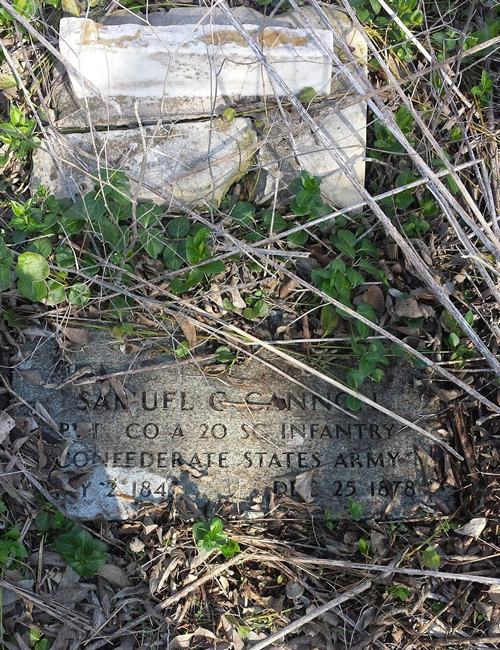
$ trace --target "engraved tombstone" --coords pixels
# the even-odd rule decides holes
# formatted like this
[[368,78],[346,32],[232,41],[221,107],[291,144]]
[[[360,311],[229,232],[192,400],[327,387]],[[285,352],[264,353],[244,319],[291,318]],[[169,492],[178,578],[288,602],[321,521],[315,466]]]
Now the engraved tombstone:
[[[328,508],[337,516],[345,514],[351,500],[360,503],[366,516],[384,515],[399,518],[444,497],[441,490],[428,491],[429,476],[421,470],[418,450],[428,450],[428,440],[369,406],[354,414],[345,410],[345,395],[328,385],[268,358],[260,360],[250,359],[226,369],[218,365],[176,359],[162,351],[162,342],[149,343],[129,354],[122,352],[120,343],[104,333],[92,333],[87,343],[65,356],[53,338],[34,340],[26,344],[24,361],[13,370],[13,387],[29,405],[43,404],[53,422],[35,416],[46,440],[57,442],[59,467],[67,478],[60,496],[67,514],[84,519],[96,518],[123,519],[133,516],[142,505],[167,501],[175,484],[200,506],[228,499],[241,509],[267,492],[307,501],[312,511]],[[389,370],[371,398],[414,422],[428,416],[424,399],[410,372],[397,366]],[[28,414],[22,406],[16,415]]]

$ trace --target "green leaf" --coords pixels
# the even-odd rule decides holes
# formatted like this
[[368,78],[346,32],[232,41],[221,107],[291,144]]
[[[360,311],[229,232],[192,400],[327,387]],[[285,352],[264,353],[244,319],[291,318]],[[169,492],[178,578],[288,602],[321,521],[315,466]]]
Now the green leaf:
[[99,272],[99,267],[95,260],[91,256],[86,254],[82,258],[80,265],[81,270],[85,273],[90,276],[94,276]]
[[306,87],[299,93],[299,101],[304,105],[309,105],[317,96],[316,90],[312,87]]
[[441,316],[441,320],[443,324],[449,331],[454,333],[458,336],[462,335],[462,331],[459,325],[452,315],[448,311],[443,311]]
[[189,232],[191,224],[189,219],[186,217],[176,217],[170,221],[167,227],[167,231],[168,235],[174,239],[179,239],[183,238],[187,236]]
[[161,222],[163,214],[163,209],[161,206],[154,204],[141,204],[137,206],[136,213],[138,223],[145,228],[149,228],[151,226],[161,227]]
[[186,263],[186,247],[185,240],[181,242],[171,243],[166,243],[163,252],[163,261],[167,269],[171,271],[179,270]]
[[37,514],[35,518],[35,524],[39,532],[43,534],[49,531],[52,526],[52,519],[53,521],[52,515],[48,512],[44,510],[40,510]]
[[210,534],[215,535],[220,535],[224,529],[224,525],[223,520],[217,517],[214,517],[209,523],[209,528]]
[[175,349],[175,356],[180,359],[188,357],[190,353],[189,343],[185,340],[184,339]]
[[399,107],[395,114],[395,120],[397,124],[403,133],[407,134],[412,130],[414,123],[414,119],[411,113],[407,107],[403,105]]
[[191,264],[197,264],[207,258],[209,254],[209,250],[207,241],[210,234],[208,228],[202,227],[193,235],[189,235],[186,239],[186,253],[187,261]]
[[456,333],[452,332],[449,336],[449,341],[452,348],[454,348],[458,347],[460,343],[460,339],[458,335]]
[[269,312],[269,307],[265,301],[261,299],[254,302],[254,304],[250,307],[245,308],[242,312],[242,316],[247,319],[252,320],[259,318],[261,319],[267,316]]
[[24,115],[22,111],[17,105],[11,104],[9,111],[9,118],[11,123],[16,126],[21,126],[24,122]]
[[236,116],[236,111],[235,109],[230,107],[226,107],[223,112],[223,117],[226,121],[230,123],[233,122]]
[[364,507],[360,503],[356,501],[351,498],[349,498],[348,504],[347,511],[350,517],[354,521],[359,521],[363,518],[364,512]]
[[216,360],[220,363],[229,364],[233,363],[236,358],[234,354],[228,346],[219,346],[215,352]]
[[61,231],[67,235],[72,235],[81,233],[83,231],[85,224],[84,220],[82,218],[78,217],[71,213],[65,213],[60,222]]
[[65,286],[56,280],[47,280],[47,295],[45,301],[47,305],[52,306],[62,303],[66,300],[66,293]]
[[79,197],[71,207],[67,209],[64,215],[65,218],[74,220],[81,223],[87,221],[93,223],[97,221],[105,215],[107,211],[106,205],[102,196],[93,191]]
[[373,263],[368,260],[364,258],[360,258],[357,262],[357,266],[362,270],[370,275],[375,279],[379,280],[383,280],[385,277],[384,271],[373,264]]
[[77,17],[80,15],[80,10],[78,5],[75,0],[61,0],[61,5],[64,11],[72,16]]
[[361,285],[365,282],[365,278],[358,271],[351,267],[346,270],[346,276],[349,283],[350,288],[355,288]]
[[107,556],[107,546],[102,542],[94,538],[87,530],[75,528],[71,532],[57,536],[55,543],[55,549],[63,558],[68,565],[82,577],[93,577],[99,568],[106,562]]
[[320,319],[323,331],[323,336],[328,336],[332,331],[338,327],[340,320],[337,312],[335,308],[332,304],[325,304],[322,308],[320,314]]
[[271,226],[273,233],[282,231],[287,227],[287,223],[284,219],[279,213],[275,212],[271,209],[266,209],[260,213],[259,218],[267,231],[271,231]]
[[362,401],[355,397],[351,395],[348,395],[346,399],[346,403],[349,410],[355,412],[361,409],[363,405]]
[[407,587],[400,585],[396,585],[387,587],[387,593],[402,602],[406,602],[411,596],[411,590]]
[[356,244],[356,250],[358,254],[363,255],[367,255],[374,258],[379,258],[379,252],[377,248],[373,243],[373,242],[366,237],[364,237]]
[[0,291],[3,291],[9,289],[11,285],[11,267],[13,258],[13,254],[11,250],[6,246],[4,239],[0,235]]
[[288,243],[292,244],[293,246],[300,247],[304,246],[307,242],[309,238],[308,232],[304,229],[288,235],[287,239]]
[[362,304],[357,305],[356,311],[367,319],[374,323],[378,323],[378,318],[376,313],[374,309],[369,304],[365,303],[360,303]]
[[162,231],[158,228],[154,227],[150,227],[142,230],[139,235],[139,240],[144,249],[149,256],[154,259],[157,259],[164,249],[165,243],[162,237]]
[[421,202],[420,209],[421,207],[421,213],[423,217],[431,218],[436,216],[439,212],[439,206],[435,200],[431,197],[427,197],[429,198],[424,198]]
[[17,283],[17,288],[21,295],[33,302],[41,302],[47,295],[47,284],[45,280],[36,280],[34,281],[25,276],[19,276]]
[[224,262],[221,260],[216,260],[203,265],[199,267],[199,271],[205,275],[210,276],[225,272],[226,268]]
[[380,368],[375,368],[371,373],[371,375],[370,375],[373,380],[374,381],[378,383],[382,380],[385,374],[383,370]]
[[227,558],[231,558],[240,552],[240,546],[235,540],[229,539],[225,544],[221,546],[220,550],[223,555]]
[[78,307],[83,307],[89,300],[91,296],[91,292],[89,287],[85,284],[81,283],[76,283],[70,287],[68,291],[68,299],[70,303]]
[[369,555],[370,549],[370,545],[371,547],[369,540],[366,539],[362,537],[358,541],[358,549],[363,556],[368,557]]
[[38,281],[46,280],[50,272],[49,265],[41,254],[32,252],[25,252],[18,257],[16,271],[19,277],[23,277],[25,280]]
[[118,225],[105,216],[103,216],[95,221],[94,226],[96,232],[100,237],[103,242],[109,244],[114,250],[123,251],[126,245],[126,236],[125,231],[121,229]]
[[216,517],[207,522],[196,522],[193,526],[192,530],[194,539],[198,547],[203,551],[207,552],[216,548],[220,550],[229,542],[227,535],[223,532],[224,528],[224,524],[220,518]]
[[235,204],[231,210],[230,215],[231,217],[237,224],[242,225],[250,226],[254,223],[254,219],[256,211],[256,207],[252,203],[245,201],[240,201]]
[[55,249],[55,258],[57,266],[64,269],[73,268],[75,267],[75,256],[70,246],[66,245],[62,245]]
[[426,567],[432,570],[438,570],[440,566],[441,562],[441,558],[439,554],[436,549],[436,546],[428,545],[421,553],[421,560],[422,566]]
[[347,230],[340,230],[336,232],[334,240],[332,242],[337,249],[342,253],[352,259],[355,257],[355,253],[356,237],[351,231]]
[[49,257],[52,251],[52,245],[50,239],[46,237],[42,237],[31,242],[30,247],[30,251],[39,253],[41,255],[45,258]]
[[21,560],[27,556],[27,552],[21,540],[21,532],[15,527],[13,527],[0,532],[0,568],[3,568],[11,563],[12,560],[16,559]]

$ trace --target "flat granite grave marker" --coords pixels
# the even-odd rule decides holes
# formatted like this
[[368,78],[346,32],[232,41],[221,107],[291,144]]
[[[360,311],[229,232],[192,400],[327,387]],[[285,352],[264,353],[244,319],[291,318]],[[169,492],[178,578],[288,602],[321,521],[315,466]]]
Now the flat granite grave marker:
[[[221,366],[201,368],[189,360],[179,361],[162,351],[161,341],[129,354],[120,351],[120,343],[103,333],[92,333],[87,343],[64,360],[54,337],[27,342],[24,361],[13,370],[13,388],[30,405],[42,404],[54,422],[52,428],[35,416],[47,440],[60,436],[59,465],[66,480],[66,490],[62,490],[63,507],[68,515],[84,519],[99,517],[122,519],[133,517],[145,503],[166,501],[176,483],[200,506],[226,499],[239,504],[240,510],[267,491],[307,500],[312,510],[330,509],[335,516],[345,514],[351,500],[361,503],[365,516],[383,515],[396,518],[427,507],[446,496],[436,480],[420,466],[419,455],[428,451],[428,441],[368,406],[354,415],[343,410],[345,395],[294,368],[280,367],[291,375],[291,380],[278,372],[254,359],[221,371]],[[411,373],[398,365],[387,372],[387,376],[370,397],[413,421],[429,416],[421,390],[415,390]],[[16,415],[21,418],[28,413],[22,406]]]

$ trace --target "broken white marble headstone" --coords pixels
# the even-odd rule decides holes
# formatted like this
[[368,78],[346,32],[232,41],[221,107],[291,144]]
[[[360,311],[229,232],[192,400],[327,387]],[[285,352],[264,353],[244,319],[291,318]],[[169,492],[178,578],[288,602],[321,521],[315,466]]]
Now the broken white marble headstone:
[[[60,51],[70,65],[69,75],[74,92],[79,99],[88,96],[114,97],[127,96],[136,98],[191,97],[204,97],[219,94],[234,99],[245,97],[282,96],[288,93],[284,89],[270,81],[265,69],[248,43],[236,28],[230,25],[204,24],[193,23],[183,25],[161,26],[129,24],[113,25],[100,24],[89,19],[72,17],[61,19],[59,37]],[[261,49],[268,62],[272,64],[292,93],[297,93],[308,86],[320,93],[328,92],[331,80],[332,62],[328,52],[333,50],[333,33],[324,29],[311,31],[281,27],[263,27],[247,23],[243,28]]]
[[[321,17],[312,6],[269,19],[253,9],[240,7],[230,10],[283,82],[270,79],[255,50],[222,10],[196,7],[172,9],[147,16],[113,15],[100,24],[86,18],[63,18],[60,25],[60,49],[70,81],[54,90],[57,126],[70,134],[50,133],[34,155],[31,187],[34,192],[41,183],[57,196],[66,197],[88,190],[99,178],[99,169],[119,169],[127,174],[138,200],[152,199],[168,207],[179,202],[189,206],[218,204],[229,187],[249,171],[257,171],[253,199],[261,204],[287,188],[289,183],[303,168],[322,178],[322,195],[335,206],[345,207],[360,203],[353,179],[364,184],[366,133],[366,101],[356,99],[340,68],[333,64],[333,53],[338,51],[338,37],[361,64],[366,63],[366,44],[344,14],[324,5]],[[307,110],[317,125],[313,128],[282,103],[288,94],[299,94],[305,88],[313,89],[319,97]],[[227,107],[235,108],[238,116],[234,121],[219,119]],[[342,156],[350,171],[342,172],[331,150]],[[331,142],[326,148],[319,132]]]

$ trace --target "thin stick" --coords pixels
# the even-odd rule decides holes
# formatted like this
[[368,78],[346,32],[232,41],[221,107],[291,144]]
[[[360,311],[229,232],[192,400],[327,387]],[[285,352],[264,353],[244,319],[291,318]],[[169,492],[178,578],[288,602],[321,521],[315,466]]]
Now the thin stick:
[[[394,573],[404,575],[408,575],[422,577],[437,578],[447,580],[453,580],[476,583],[486,585],[500,585],[500,578],[496,578],[472,574],[444,572],[421,569],[408,568],[387,566],[374,564],[365,564],[345,561],[307,557],[279,557],[280,561],[299,564],[307,566],[312,565],[336,568],[347,570],[357,570],[367,572],[378,572],[390,574]],[[277,560],[275,556],[264,557],[260,557],[259,560],[268,559],[272,559]]]
[[49,388],[60,389],[65,388],[69,385],[79,386],[91,384],[103,381],[120,376],[127,376],[163,370],[170,368],[177,368],[182,365],[189,365],[193,363],[209,361],[215,358],[214,354],[197,357],[184,360],[172,360],[158,364],[119,371],[78,379],[78,374],[71,376],[59,384],[45,384],[43,388]]
[[311,621],[327,612],[349,600],[370,588],[372,585],[371,581],[365,580],[353,588],[345,592],[310,612],[271,635],[265,639],[252,646],[252,650],[263,650],[272,644],[282,639],[289,634],[293,633]]

